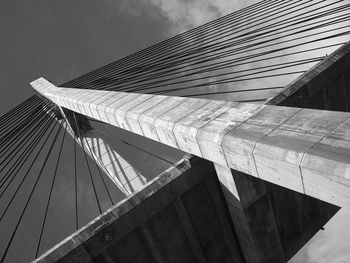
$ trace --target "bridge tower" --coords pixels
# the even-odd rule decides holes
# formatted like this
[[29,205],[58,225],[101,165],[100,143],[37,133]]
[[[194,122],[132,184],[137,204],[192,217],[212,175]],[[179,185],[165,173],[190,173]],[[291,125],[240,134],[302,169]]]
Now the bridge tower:
[[[0,263],[7,263],[20,254],[16,249],[22,245],[19,239],[30,236],[29,246],[36,251],[25,251],[34,262],[180,263],[191,262],[210,263],[214,262],[255,263],[287,262],[341,209],[350,209],[350,80],[349,3],[345,1],[298,0],[288,1],[265,0],[178,35],[62,84],[55,84],[42,77],[31,82],[35,95],[0,118],[0,229],[3,236],[0,240]],[[43,245],[46,232],[60,240],[67,236],[47,223],[56,188],[71,188],[57,199],[66,200],[61,210],[69,206],[69,219],[73,227],[66,238],[50,249]],[[174,151],[178,158],[170,163],[162,153],[156,157],[169,163],[155,172],[154,162],[137,162],[142,158],[129,149],[138,147],[132,140],[148,146],[147,154],[151,156],[163,146],[163,154]],[[96,202],[95,216],[82,223],[86,211],[79,211],[79,202],[90,198],[89,191]],[[79,185],[77,173],[77,144],[86,162],[82,167],[91,188],[84,188],[84,181]],[[73,173],[64,184],[58,185],[56,178],[60,169],[62,174]],[[120,195],[115,203],[109,189],[117,190]],[[30,215],[30,227],[21,220]],[[94,174],[88,162],[93,164],[100,176]],[[102,190],[108,202],[99,201]],[[116,134],[124,134],[128,141],[117,138]],[[71,167],[65,163],[70,158],[75,160]],[[25,228],[31,235],[18,235]],[[71,151],[63,159],[64,147]],[[98,179],[101,185],[100,193],[95,184]],[[57,209],[50,216],[58,217]]]
[[[232,222],[236,238],[230,236],[226,237],[226,244],[230,249],[230,256],[234,257],[236,262],[285,262],[339,209],[335,206],[349,208],[350,200],[349,182],[346,175],[350,162],[346,156],[350,151],[346,133],[350,114],[345,112],[278,106],[263,104],[253,104],[201,99],[96,90],[67,88],[60,88],[41,78],[31,83],[35,90],[47,99],[58,105],[71,124],[71,129],[86,141],[84,144],[102,167],[109,167],[119,161],[118,157],[109,158],[118,154],[101,138],[99,143],[93,143],[94,138],[85,116],[120,128],[181,150],[190,154],[192,168],[188,170],[175,167],[177,173],[193,175],[200,166],[212,166],[210,173],[218,180],[221,190],[215,189],[211,192],[220,191],[228,214],[223,227],[227,230]],[[129,184],[128,196],[141,207],[147,202],[150,190],[145,191],[160,179],[138,176],[127,178],[128,184],[118,177],[118,172],[110,168],[106,171],[119,188]],[[188,209],[180,194],[176,194],[175,207],[190,243],[191,250],[195,258],[201,262],[207,262],[207,257],[195,229],[195,223],[191,222]],[[331,69],[338,63],[337,56],[348,57],[349,43],[310,71],[319,73],[308,84],[316,80],[321,74],[334,74]],[[166,262],[146,223],[146,219],[140,219],[141,231],[145,236],[153,256],[160,262]],[[290,89],[304,82],[309,72],[294,83]],[[158,202],[155,193],[153,203],[156,208]],[[293,220],[287,218],[288,213],[293,213]],[[328,205],[316,199],[336,205]],[[218,202],[213,206],[223,207]],[[279,99],[277,95],[270,103]],[[104,149],[100,154],[99,146]],[[242,255],[238,256],[237,251],[241,251]],[[212,258],[220,257],[217,253]],[[318,216],[312,217],[315,212]]]

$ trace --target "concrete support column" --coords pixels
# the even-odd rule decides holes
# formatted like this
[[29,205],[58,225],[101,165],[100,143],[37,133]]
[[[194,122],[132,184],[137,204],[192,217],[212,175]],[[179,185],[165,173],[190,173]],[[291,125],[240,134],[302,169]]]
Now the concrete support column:
[[229,212],[237,234],[245,259],[247,263],[279,263],[285,262],[285,259],[270,199],[263,182],[245,174],[217,164],[215,164],[216,171],[228,206]]

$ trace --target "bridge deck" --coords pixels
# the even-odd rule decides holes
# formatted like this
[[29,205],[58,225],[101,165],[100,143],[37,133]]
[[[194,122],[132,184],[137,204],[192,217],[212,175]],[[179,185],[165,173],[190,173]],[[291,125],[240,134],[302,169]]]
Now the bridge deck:
[[42,78],[31,83],[37,91],[60,106],[171,146],[214,162],[276,184],[343,207],[350,207],[350,183],[347,173],[350,163],[350,113],[252,104],[217,101],[202,99],[171,97],[157,95],[62,88],[58,88]]

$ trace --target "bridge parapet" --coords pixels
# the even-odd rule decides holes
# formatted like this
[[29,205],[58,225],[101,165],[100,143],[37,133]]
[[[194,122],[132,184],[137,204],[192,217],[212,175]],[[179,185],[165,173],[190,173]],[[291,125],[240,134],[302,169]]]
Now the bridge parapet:
[[350,208],[350,119],[350,113],[254,104],[229,102],[190,98],[172,97],[157,95],[64,88],[58,88],[41,78],[31,83],[38,92],[58,105],[76,112],[174,147],[222,165],[251,175],[270,182],[308,195],[342,207]]

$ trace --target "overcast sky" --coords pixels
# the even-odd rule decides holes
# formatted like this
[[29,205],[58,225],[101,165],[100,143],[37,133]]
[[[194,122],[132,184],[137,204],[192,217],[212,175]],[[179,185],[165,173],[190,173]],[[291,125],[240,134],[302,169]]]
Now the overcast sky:
[[[29,82],[39,77],[44,77],[56,84],[60,84],[89,71],[132,53],[171,36],[258,1],[255,0],[83,0],[0,0],[0,80],[1,84],[0,107],[0,116],[32,94]],[[350,220],[349,213],[342,212],[335,219],[334,223],[314,239],[297,257],[293,262],[308,262],[312,263],[335,262],[350,262],[350,251],[347,238],[349,232]]]

